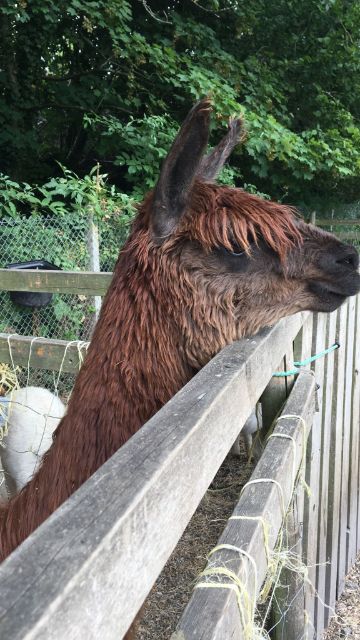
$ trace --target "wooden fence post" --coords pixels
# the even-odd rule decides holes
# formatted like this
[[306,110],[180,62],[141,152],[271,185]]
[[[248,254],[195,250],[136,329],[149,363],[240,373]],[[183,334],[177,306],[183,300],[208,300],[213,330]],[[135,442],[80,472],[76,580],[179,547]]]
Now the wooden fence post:
[[[279,581],[281,586],[276,588],[275,597],[276,607],[273,608],[274,628],[274,638],[277,640],[296,640],[307,637],[304,633],[304,629],[306,624],[305,617],[305,588],[304,579],[301,573],[284,568],[280,575]],[[303,492],[303,487],[299,486],[295,494],[284,525],[285,533],[284,547],[290,550],[299,561],[299,566],[302,560],[302,512],[303,500],[301,495]],[[294,563],[296,567],[296,560],[294,556]]]
[[348,559],[350,538],[348,524],[349,478],[349,473],[350,461],[352,453],[350,448],[351,444],[352,391],[353,381],[354,345],[355,320],[356,299],[351,297],[348,303],[348,313],[347,336],[346,343],[343,347],[346,351],[344,402],[343,429],[343,443],[342,460],[341,483],[340,527],[339,549],[338,591],[337,597],[341,596],[345,583],[345,577],[349,567],[349,563]]
[[[289,378],[285,377],[272,377],[269,382],[260,399],[262,410],[262,423],[265,434],[267,433],[288,397],[294,379],[291,375]],[[283,372],[289,369],[293,368],[293,362],[292,347],[289,346],[287,352],[282,359],[275,371],[278,372]]]
[[[312,375],[303,373],[298,378],[283,410],[283,419],[276,424],[276,436],[270,439],[245,491],[241,496],[213,552],[210,556],[208,565],[209,579],[212,585],[220,588],[206,588],[206,570],[196,588],[171,640],[217,640],[249,638],[252,624],[252,606],[264,582],[272,551],[283,525],[284,510],[286,511],[294,489],[294,478],[303,458],[304,447],[314,410],[314,397],[315,383]],[[226,567],[232,575],[238,577],[238,597],[233,597],[236,590],[224,588],[226,577],[217,574],[216,568]],[[283,640],[297,640],[297,636],[283,635]],[[280,494],[278,485],[280,481],[282,489]],[[300,620],[302,638],[303,624]],[[292,416],[285,419],[286,413]]]
[[[331,438],[331,420],[333,407],[334,379],[334,371],[335,353],[331,353],[324,360],[324,378],[323,387],[320,391],[323,405],[320,456],[320,473],[319,504],[318,509],[319,517],[317,563],[317,580],[316,584],[317,594],[317,630],[319,635],[325,627],[328,612],[326,598],[326,574],[328,558],[327,539],[328,529],[331,525],[331,517],[329,512],[331,504],[329,488],[331,475],[333,471],[330,466]],[[336,340],[337,322],[337,310],[328,316],[326,336],[326,347],[334,344]]]
[[[325,362],[323,357],[314,362],[315,379],[319,387],[317,412],[314,417],[314,424],[309,438],[306,457],[307,461],[306,474],[306,481],[310,488],[310,495],[305,495],[304,506],[304,560],[308,567],[308,573],[311,584],[316,588],[316,573],[319,509],[320,466],[321,462],[321,436],[323,405],[323,396],[324,370]],[[326,346],[326,338],[327,316],[323,314],[315,314],[314,319],[314,325],[312,350],[313,354],[322,352]],[[306,590],[306,609],[308,616],[308,626],[306,630],[310,637],[316,622],[316,601],[315,592],[309,585]]]
[[[88,225],[87,244],[89,255],[89,269],[94,272],[100,272],[100,262],[99,239],[99,228],[95,223],[92,215],[90,213],[88,220]],[[93,316],[93,327],[96,323],[100,312],[101,306],[101,296],[94,296],[93,301],[95,310]]]
[[357,538],[357,529],[359,490],[360,485],[359,470],[359,439],[360,417],[360,302],[358,297],[356,301],[355,318],[355,329],[354,350],[352,372],[352,398],[351,433],[350,450],[351,454],[350,461],[349,490],[348,515],[349,540],[348,567],[352,566],[355,561],[359,546]]
[[[276,640],[296,640],[304,637],[305,617],[305,586],[303,576],[286,568],[281,572],[280,581],[281,587],[277,587],[275,598],[278,607],[273,607],[274,629],[274,636]],[[287,516],[285,525],[286,537],[286,545],[299,559],[299,563],[303,558],[303,540],[302,542],[304,507],[304,487],[299,483]],[[294,343],[294,359],[301,362],[311,356],[312,344],[312,336],[313,318],[311,314],[305,322]],[[310,370],[310,364],[303,368],[303,370]]]
[[[325,603],[331,608],[335,607],[337,592],[338,557],[338,547],[340,523],[341,475],[342,454],[343,420],[346,353],[346,336],[348,309],[348,305],[342,305],[337,314],[337,339],[340,345],[340,349],[334,353],[334,372],[330,422],[327,426],[331,433],[329,457],[328,503],[328,518],[326,548],[326,556],[327,560],[325,582]],[[330,609],[326,608],[324,614],[324,623],[326,627],[330,617]]]
[[[0,637],[18,640],[32,636],[41,639],[73,637],[74,628],[79,639],[99,638],[113,640],[125,633],[179,539],[236,436],[240,423],[246,420],[284,352],[284,345],[292,343],[307,315],[298,314],[280,322],[273,328],[263,330],[253,338],[229,345],[205,367],[86,482],[3,563],[0,569]],[[292,441],[273,438],[269,443],[268,467],[259,470],[260,477],[266,478],[273,472],[277,483],[285,477],[284,504],[288,505],[295,471],[301,458],[302,432],[299,418],[287,425],[290,436],[296,439],[296,459],[294,464]],[[298,388],[298,402],[288,405],[287,413],[301,414],[309,424],[308,412],[312,413],[313,383],[310,389],[307,379]],[[279,528],[283,511],[277,484],[268,483],[266,487],[267,520],[272,524],[276,514]],[[247,523],[257,529],[257,542],[251,555],[265,559],[263,526],[258,521]],[[243,499],[251,502],[256,487],[250,487]],[[286,425],[279,425],[279,432],[285,433]],[[249,577],[248,563],[242,558]],[[255,506],[262,508],[257,496]],[[239,619],[235,598],[234,611]]]
[[9,498],[10,494],[8,490],[8,482],[2,463],[1,458],[0,460],[0,500],[4,501],[6,502]]
[[[100,259],[99,236],[99,230],[98,226],[94,221],[93,212],[91,207],[89,207],[89,223],[87,241],[89,256],[89,267],[92,272],[100,272]],[[93,319],[93,329],[97,321],[100,312],[101,304],[101,297],[95,296],[93,300],[95,309]],[[98,162],[96,168],[95,188],[98,197],[100,197],[100,193],[102,184],[102,178],[100,175],[100,166]]]

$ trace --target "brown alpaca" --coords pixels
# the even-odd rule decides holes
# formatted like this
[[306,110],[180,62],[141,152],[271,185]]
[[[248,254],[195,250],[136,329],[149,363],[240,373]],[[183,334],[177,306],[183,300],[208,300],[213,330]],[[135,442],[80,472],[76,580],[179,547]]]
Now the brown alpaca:
[[226,344],[274,323],[280,318],[301,310],[328,311],[336,309],[348,296],[357,293],[360,287],[357,252],[334,237],[298,219],[291,208],[212,182],[239,138],[240,121],[231,121],[227,136],[210,155],[203,157],[208,138],[210,104],[206,98],[194,106],[185,121],[164,163],[157,186],[141,205],[130,236],[119,257],[86,360],[77,378],[67,413],[56,431],[53,444],[36,475],[18,496],[2,507],[0,512],[1,558],[5,557],[40,524]]

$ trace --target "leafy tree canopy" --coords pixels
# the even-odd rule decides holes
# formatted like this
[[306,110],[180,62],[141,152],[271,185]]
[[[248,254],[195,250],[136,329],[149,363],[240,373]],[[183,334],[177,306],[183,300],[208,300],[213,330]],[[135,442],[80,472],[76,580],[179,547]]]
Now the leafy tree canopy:
[[244,113],[248,135],[246,141],[235,153],[223,176],[223,180],[270,194],[274,197],[300,203],[335,200],[350,201],[360,197],[360,3],[348,0],[166,0],[1,0],[0,13],[0,169],[16,181],[43,182],[61,174],[58,162],[83,176],[99,161],[111,180],[122,191],[137,196],[152,186],[175,131],[193,102],[208,92],[213,95],[215,115],[211,143],[218,141],[228,116],[236,112]]

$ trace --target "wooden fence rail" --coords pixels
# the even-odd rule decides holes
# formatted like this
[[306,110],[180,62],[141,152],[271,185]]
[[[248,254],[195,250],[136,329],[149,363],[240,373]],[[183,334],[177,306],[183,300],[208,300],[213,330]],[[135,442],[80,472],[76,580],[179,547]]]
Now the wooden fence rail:
[[[311,222],[319,226],[325,227],[329,227],[333,233],[335,233],[341,240],[355,242],[353,241],[360,243],[360,220],[352,219],[344,219],[330,218],[332,219],[318,218],[315,212],[313,212],[311,216]],[[340,226],[341,227],[349,227],[350,229],[353,227],[358,227],[355,231],[344,230],[344,229],[339,230],[335,229]]]
[[59,271],[37,270],[0,269],[0,290],[15,291],[30,291],[74,294],[92,296],[102,296],[106,293],[112,277],[112,273],[104,272],[100,273],[92,272],[75,272]]
[[[218,544],[231,544],[243,551],[222,549],[213,554],[211,565],[226,563],[245,586],[251,599],[254,594],[254,567],[246,553],[255,559],[258,593],[266,571],[267,563],[263,524],[249,519],[258,516],[270,523],[268,551],[272,548],[283,518],[277,481],[286,506],[290,498],[295,471],[299,468],[304,450],[302,418],[310,429],[315,385],[320,385],[306,453],[306,479],[311,488],[309,494],[299,487],[287,515],[286,527],[294,547],[309,566],[309,576],[316,591],[289,574],[279,582],[289,584],[289,594],[279,593],[277,598],[289,615],[279,617],[276,637],[296,640],[300,628],[310,638],[319,638],[330,614],[323,602],[332,606],[343,589],[345,575],[360,548],[359,450],[360,356],[360,298],[354,298],[331,315],[297,314],[252,337],[226,347],[0,566],[0,637],[15,640],[61,640],[66,637],[76,640],[121,639],[154,583],[256,402],[261,398],[267,427],[294,386],[283,413],[296,416],[278,423],[279,438],[271,438],[252,480],[263,479],[267,482],[248,485],[233,514],[247,518],[230,520]],[[172,640],[222,640],[228,637],[246,638],[239,596],[233,589],[197,587]],[[76,343],[0,335],[0,361],[74,372],[82,358]],[[312,365],[314,376],[304,371],[293,386],[293,378],[272,378],[275,369],[290,369],[294,358],[302,360],[337,340],[341,348]],[[303,617],[305,601],[308,623]]]
[[[14,269],[0,269],[0,290],[9,291],[31,291],[82,295],[99,297],[105,295],[111,281],[112,273],[108,272],[82,272],[35,270],[28,269],[24,270]],[[313,213],[310,220],[315,224],[328,227],[347,226],[351,227],[355,226],[359,227],[356,231],[333,230],[341,240],[360,241],[360,224],[360,220],[348,219],[330,219],[318,218]]]
[[350,226],[348,227],[354,226],[358,226],[360,229],[360,219],[353,219],[347,218],[349,219],[332,218],[328,219],[315,217],[315,223],[320,226]]
[[117,640],[126,631],[180,537],[221,463],[283,356],[284,346],[295,339],[307,314],[297,314],[252,338],[228,346],[217,356],[165,406],[7,559],[0,568],[0,637],[16,640],[33,638],[51,640],[63,638]]
[[[297,358],[305,358],[337,340],[342,346],[330,358],[317,360],[313,366],[314,380],[301,374],[282,413],[294,416],[281,422],[278,429],[285,435],[294,437],[297,449],[297,466],[299,462],[299,420],[307,414],[307,424],[309,428],[313,409],[311,402],[313,383],[318,385],[316,409],[306,453],[306,479],[311,490],[305,493],[299,485],[287,516],[285,530],[288,537],[288,548],[298,553],[308,567],[308,582],[299,574],[285,569],[280,577],[281,588],[277,590],[274,618],[278,622],[273,632],[275,638],[293,640],[303,637],[320,639],[334,606],[344,587],[345,576],[360,550],[360,475],[359,462],[360,348],[360,297],[352,299],[335,313],[308,318],[302,329],[300,343],[296,344]],[[196,588],[172,638],[176,640],[218,640],[229,637],[249,638],[248,617],[254,595],[254,563],[256,567],[257,592],[263,581],[271,549],[282,521],[279,505],[279,485],[271,486],[271,482],[278,479],[285,504],[288,499],[293,475],[289,470],[294,456],[290,453],[294,441],[271,440],[267,446],[251,480],[266,479],[264,483],[250,485],[242,495],[233,515],[242,518],[230,519],[217,545],[232,544],[231,549],[220,549],[209,556],[208,575],[200,578],[202,582],[218,583],[218,588]],[[240,589],[223,588],[234,581],[214,571],[214,566],[230,569],[239,580]],[[264,543],[264,521],[268,526],[268,542]],[[286,431],[286,425],[292,425],[293,432]]]
[[30,337],[0,333],[0,362],[23,367],[31,366],[32,368],[59,371],[66,373],[77,373],[85,356],[89,342],[75,341],[68,341],[35,337]]
[[[336,234],[338,238],[344,241],[355,241],[360,242],[360,230],[357,232],[350,232],[342,231],[336,232]],[[335,233],[334,230],[333,233]]]
[[[306,440],[312,423],[315,406],[315,380],[310,372],[304,372],[299,377],[281,416],[292,415],[279,421],[247,486],[245,486],[239,501],[219,541],[217,550],[211,556],[204,576],[200,578],[173,638],[212,640],[222,640],[232,638],[252,637],[251,632],[253,628],[252,610],[264,582],[273,550],[284,521],[284,511],[288,510],[299,468],[305,461]],[[223,585],[237,585],[221,572],[224,567],[239,580],[238,597],[234,597],[234,590]],[[304,614],[297,622],[299,631],[304,629]],[[303,594],[302,612],[304,612],[304,598]],[[290,594],[290,602],[295,594]]]

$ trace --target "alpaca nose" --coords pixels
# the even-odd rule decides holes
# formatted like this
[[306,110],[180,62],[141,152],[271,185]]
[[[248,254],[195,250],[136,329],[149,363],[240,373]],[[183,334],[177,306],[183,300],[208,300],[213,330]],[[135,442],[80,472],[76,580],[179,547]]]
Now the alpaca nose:
[[337,265],[343,266],[345,267],[349,267],[357,271],[359,267],[359,255],[357,250],[352,246],[348,245],[344,245],[340,254],[334,255],[334,259]]

